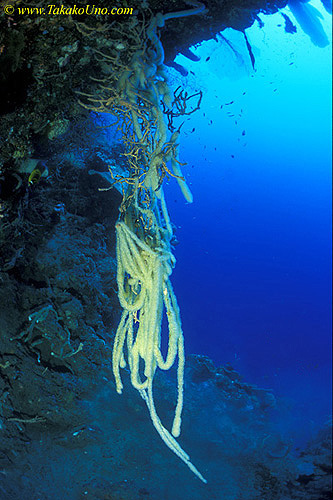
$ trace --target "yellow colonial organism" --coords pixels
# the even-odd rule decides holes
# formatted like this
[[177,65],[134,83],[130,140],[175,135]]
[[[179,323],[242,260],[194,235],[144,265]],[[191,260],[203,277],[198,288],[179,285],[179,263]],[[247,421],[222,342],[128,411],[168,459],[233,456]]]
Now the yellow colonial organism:
[[[195,8],[189,10],[166,14],[157,14],[147,26],[133,25],[133,29],[121,32],[122,38],[116,41],[129,49],[108,55],[96,49],[97,55],[111,64],[110,76],[100,80],[100,92],[95,96],[84,94],[90,104],[81,103],[91,111],[112,113],[117,118],[116,125],[122,137],[127,174],[115,175],[110,166],[111,184],[120,183],[123,197],[116,229],[117,280],[119,301],[123,310],[114,341],[112,361],[117,392],[121,394],[123,387],[120,371],[128,365],[132,386],[137,389],[147,405],[153,425],[167,446],[204,482],[207,482],[175,439],[180,435],[183,400],[184,357],[184,341],[178,304],[170,280],[175,261],[170,244],[173,233],[163,192],[163,179],[170,176],[176,178],[187,202],[192,202],[192,195],[182,174],[178,153],[179,131],[173,125],[173,118],[190,114],[186,109],[188,94],[170,92],[164,65],[164,50],[157,34],[157,28],[163,26],[167,19],[201,13],[204,9],[203,4],[191,0],[187,2]],[[164,427],[156,411],[153,394],[153,379],[157,368],[164,370],[171,368],[178,358],[177,377],[178,393],[171,433]],[[162,320],[165,314],[167,318],[168,332],[168,346],[166,356],[161,353]],[[198,92],[198,103],[195,109],[199,107],[202,94]]]

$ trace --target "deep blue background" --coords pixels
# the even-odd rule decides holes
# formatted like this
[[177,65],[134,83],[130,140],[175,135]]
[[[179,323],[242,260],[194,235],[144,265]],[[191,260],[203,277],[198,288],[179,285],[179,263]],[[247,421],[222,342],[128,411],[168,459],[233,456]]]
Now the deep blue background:
[[[201,109],[184,124],[180,158],[188,163],[183,169],[194,195],[194,204],[186,204],[175,181],[170,181],[166,189],[171,216],[178,227],[177,236],[180,242],[176,249],[177,265],[172,278],[181,309],[187,352],[207,354],[218,364],[229,362],[249,381],[263,387],[270,387],[283,397],[290,411],[290,422],[285,424],[301,439],[327,419],[331,411],[330,373],[331,361],[330,215],[331,187],[331,47],[317,48],[299,28],[296,34],[285,33],[281,13],[263,19],[266,27],[254,26],[246,32],[256,57],[256,72],[252,70],[242,34],[227,30],[222,34],[234,45],[235,53],[225,41],[204,43],[197,51],[202,61],[194,63],[180,56],[177,61],[195,73],[183,82],[188,91],[203,87],[204,97]],[[323,25],[330,33],[329,16],[314,2],[324,15]]]

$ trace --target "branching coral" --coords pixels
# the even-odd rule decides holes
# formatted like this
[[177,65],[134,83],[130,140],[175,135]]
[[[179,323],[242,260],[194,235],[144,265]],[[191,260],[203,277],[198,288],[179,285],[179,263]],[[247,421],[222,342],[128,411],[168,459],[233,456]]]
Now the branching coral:
[[71,344],[70,333],[67,327],[63,326],[61,320],[52,305],[49,304],[28,315],[29,327],[20,334],[16,339],[23,339],[38,356],[39,361],[42,350],[47,359],[55,358],[63,362],[70,358],[82,350],[83,346],[81,342],[76,350]]

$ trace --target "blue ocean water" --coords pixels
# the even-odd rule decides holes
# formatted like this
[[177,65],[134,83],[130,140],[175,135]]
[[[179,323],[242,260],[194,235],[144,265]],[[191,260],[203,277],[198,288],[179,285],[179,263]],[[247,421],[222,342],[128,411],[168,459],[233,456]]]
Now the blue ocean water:
[[[185,82],[189,88],[192,79],[204,89],[201,108],[182,127],[181,160],[188,162],[184,170],[194,196],[194,204],[185,204],[176,182],[170,182],[166,190],[171,217],[177,226],[177,237],[180,243],[176,248],[177,265],[173,275],[173,282],[181,309],[187,353],[207,354],[216,364],[229,363],[251,382],[274,390],[284,401],[291,415],[283,423],[302,442],[331,414],[331,210],[331,43],[325,47],[316,47],[298,25],[297,33],[285,33],[283,16],[279,13],[272,16],[262,16],[263,29],[257,23],[246,32],[255,57],[255,72],[252,68],[243,35],[230,30],[223,31],[224,40],[206,42],[193,51],[202,58],[200,62],[192,62],[180,55],[177,60],[191,72]],[[319,2],[311,2],[323,15],[321,22],[326,33],[330,34],[330,17]],[[283,12],[296,22],[287,7]]]

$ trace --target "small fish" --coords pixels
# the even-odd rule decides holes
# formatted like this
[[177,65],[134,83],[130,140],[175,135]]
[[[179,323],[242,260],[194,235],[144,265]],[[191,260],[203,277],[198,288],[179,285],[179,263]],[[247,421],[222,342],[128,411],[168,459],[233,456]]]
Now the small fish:
[[28,180],[28,184],[32,186],[33,185],[39,182],[40,179],[42,174],[41,175],[41,171],[37,168],[35,168],[31,173],[29,176]]
[[57,203],[53,208],[54,211],[63,215],[65,212],[65,207],[64,203],[60,202],[61,203]]
[[210,60],[210,56],[208,56],[205,61],[206,62],[208,62]]
[[246,131],[244,129],[242,132],[242,136],[245,136],[246,135]]
[[231,158],[234,158],[236,156],[232,155],[231,154]]
[[226,105],[230,105],[234,103],[234,101],[230,101],[230,102],[224,104]]

